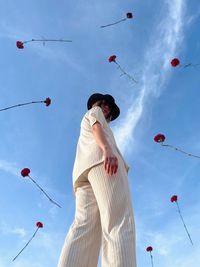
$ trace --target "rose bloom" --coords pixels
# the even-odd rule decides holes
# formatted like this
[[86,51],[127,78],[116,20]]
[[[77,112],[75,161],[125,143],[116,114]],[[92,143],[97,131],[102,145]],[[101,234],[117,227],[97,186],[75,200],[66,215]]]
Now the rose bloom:
[[18,49],[23,49],[24,47],[23,42],[19,41],[18,42],[17,40],[16,45]]
[[173,195],[171,198],[171,202],[176,202],[178,198],[178,196],[177,195]]
[[127,18],[131,19],[129,18],[133,18],[133,16],[131,12],[129,12],[126,14]]
[[21,175],[24,177],[28,176],[30,172],[30,169],[29,168],[25,168],[21,170]]
[[41,222],[37,222],[36,225],[38,228],[43,228],[43,223]]
[[110,62],[115,62],[116,58],[116,55],[113,55],[109,57],[108,60]]
[[166,137],[162,134],[158,134],[154,137],[154,141],[158,143],[163,142],[164,142],[165,138]]
[[146,249],[147,252],[150,252],[154,249],[150,246],[148,246]]
[[47,99],[43,102],[47,104],[45,105],[48,106],[51,104],[51,99],[48,97],[49,98],[45,98]]
[[171,60],[171,63],[172,67],[175,67],[180,64],[180,60],[177,58],[175,58]]

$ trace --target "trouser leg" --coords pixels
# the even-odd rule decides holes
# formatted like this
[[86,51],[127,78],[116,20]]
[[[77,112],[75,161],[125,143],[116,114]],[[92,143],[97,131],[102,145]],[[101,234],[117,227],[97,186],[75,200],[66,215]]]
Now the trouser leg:
[[92,189],[90,184],[77,188],[76,195],[76,203],[75,220],[71,226],[65,241],[59,260],[58,267],[96,267],[98,263],[98,259],[101,242],[101,228],[100,217],[98,208],[96,200]]
[[136,267],[135,238],[135,230],[132,206],[127,175],[123,162],[119,160],[117,173],[109,177],[105,172],[103,164],[98,165],[92,168],[88,174],[88,178],[93,190],[99,207],[102,229],[103,238],[102,257],[102,267]]

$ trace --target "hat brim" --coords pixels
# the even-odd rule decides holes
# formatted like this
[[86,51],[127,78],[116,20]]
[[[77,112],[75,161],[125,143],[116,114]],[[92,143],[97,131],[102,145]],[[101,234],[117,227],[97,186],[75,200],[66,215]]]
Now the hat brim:
[[120,110],[118,106],[117,106],[115,102],[111,102],[108,95],[104,95],[99,93],[94,93],[96,94],[91,95],[88,100],[87,105],[88,110],[92,108],[92,105],[98,101],[99,100],[105,100],[110,104],[112,108],[111,113],[112,114],[111,121],[115,120],[120,114]]

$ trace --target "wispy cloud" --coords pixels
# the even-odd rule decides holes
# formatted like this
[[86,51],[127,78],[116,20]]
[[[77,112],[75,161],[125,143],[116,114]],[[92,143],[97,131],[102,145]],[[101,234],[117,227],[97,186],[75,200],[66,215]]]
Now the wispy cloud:
[[200,7],[197,7],[197,10],[195,10],[195,13],[189,14],[187,15],[185,23],[187,23],[189,26],[193,23],[198,19],[199,19],[200,15]]
[[0,225],[0,232],[5,235],[15,234],[23,238],[24,237],[26,236],[26,232],[24,228],[20,227],[14,227],[13,229],[13,227],[9,225],[4,222],[1,222]]
[[14,229],[10,232],[18,235],[22,237],[24,237],[26,234],[26,232],[24,228],[16,228]]
[[14,267],[25,267],[29,266],[30,267],[44,267],[44,265],[37,262],[33,262],[29,260],[23,259],[18,259],[18,261],[17,261],[13,264],[11,265]]
[[19,37],[23,38],[27,38],[27,36],[29,36],[30,32],[29,34],[21,29],[17,25],[9,23],[7,20],[3,19],[1,19],[0,24],[1,33],[0,34],[0,38],[4,38],[9,39],[13,41],[16,41]]
[[[57,196],[57,198],[61,199],[65,199],[66,197],[66,195],[57,191],[50,185],[49,184],[51,183],[50,179],[46,176],[38,177],[38,176],[33,173],[35,172],[31,173],[31,177],[35,178],[35,176],[37,181],[43,189],[44,187],[45,189],[45,191],[53,198],[52,196]],[[7,160],[1,160],[0,158],[0,171],[6,172],[16,177],[20,178],[22,177],[20,173],[22,168],[19,167],[17,163],[13,162],[5,161]],[[38,201],[38,207],[42,207],[45,208],[47,204],[46,203],[50,204],[49,203],[49,202],[46,198],[46,196],[42,195],[41,200],[41,201]],[[57,207],[51,206],[50,205],[49,211],[49,215],[50,213],[51,217],[55,217],[57,215],[58,209]],[[33,181],[28,181],[28,179],[25,179],[26,182],[30,182],[32,184],[33,188],[33,190],[38,190],[32,182]],[[45,202],[43,202],[44,199]]]
[[7,172],[15,176],[19,176],[19,170],[16,163],[5,161],[7,160],[0,160],[0,170]]
[[[181,230],[180,232],[178,228],[176,232],[168,232],[168,235],[161,233],[149,233],[149,237],[151,241],[151,244],[147,243],[147,245],[152,245],[154,249],[153,253],[154,255],[154,261],[157,265],[161,265],[164,267],[168,266],[172,266],[172,265],[176,267],[181,266],[185,266],[183,267],[189,266],[198,267],[199,261],[200,260],[199,253],[199,246],[191,247],[190,244],[184,246],[179,244],[185,244],[185,240],[183,236],[181,236]],[[145,248],[142,249],[145,251]]]
[[138,249],[145,252],[145,248],[150,245],[153,247],[154,258],[156,265],[165,267],[174,265],[175,267],[182,266],[189,266],[198,267],[200,260],[200,255],[199,253],[200,245],[198,241],[198,237],[200,232],[198,224],[200,216],[198,212],[199,208],[199,203],[197,203],[191,207],[185,210],[184,217],[187,224],[189,230],[194,242],[194,246],[191,245],[180,219],[178,215],[174,217],[171,214],[171,219],[166,221],[162,228],[153,230],[151,230],[147,221],[143,221],[142,219],[137,217],[137,245]]
[[[44,46],[41,42],[37,44],[36,43],[32,44],[30,43],[26,44],[24,49],[29,49],[31,53],[32,52],[38,54],[36,55],[40,57],[43,59],[48,60],[56,64],[64,63],[77,71],[81,72],[85,71],[85,70],[84,66],[80,66],[80,62],[77,57],[77,63],[74,59],[75,55],[71,55],[71,47],[73,46],[73,42],[71,43],[63,43],[59,44],[54,43],[53,47],[52,47],[46,43]],[[25,41],[33,39],[52,39],[52,37],[48,38],[47,36],[37,36],[31,31],[22,31],[18,26],[11,24],[4,20],[1,20],[0,23],[0,38],[3,38],[11,40],[13,42],[13,46],[17,46],[15,44],[17,40],[24,42]],[[58,45],[60,45],[62,49],[58,49]],[[66,52],[68,48],[70,48],[70,52]],[[59,39],[63,39],[61,38],[56,38]],[[55,38],[53,37],[53,39],[57,39]]]
[[130,153],[130,143],[134,144],[134,131],[143,114],[147,98],[154,96],[155,97],[159,96],[161,90],[169,77],[170,72],[169,61],[174,55],[178,53],[178,49],[183,40],[183,18],[185,7],[185,0],[171,0],[173,1],[166,0],[165,3],[166,6],[163,18],[160,18],[160,22],[156,28],[155,32],[151,36],[150,44],[147,46],[147,50],[145,54],[143,71],[139,93],[135,101],[131,103],[126,115],[124,119],[120,121],[114,129],[115,136],[118,141],[118,145],[123,153],[126,152]]
[[44,265],[34,262],[29,261],[25,259],[21,260],[23,259],[19,259],[18,262],[13,263],[11,262],[8,266],[8,263],[3,263],[2,259],[0,262],[0,267],[11,267],[9,266],[16,267],[28,267],[26,266],[33,267],[44,267]]
[[[38,253],[37,258],[33,265],[32,264],[32,260],[29,258],[31,257],[29,253],[32,249],[33,254],[36,253],[37,255],[37,251],[43,251],[45,255],[49,253],[49,257],[46,263],[45,267],[48,266],[49,261],[50,262],[56,262],[58,259],[58,250],[54,247],[58,248],[63,241],[63,234],[60,233],[59,230],[57,232],[53,232],[49,231],[47,232],[44,230],[39,233],[27,250],[27,254],[25,253],[19,257],[16,261],[17,262],[12,263],[11,258],[11,253],[8,253],[8,255],[4,255],[5,257],[0,259],[0,267],[4,267],[4,266],[8,267],[8,265],[4,264],[4,260],[6,264],[7,263],[10,262],[9,266],[22,267],[28,266],[35,267],[39,267],[43,266],[44,267],[44,265],[40,264],[40,260],[42,263],[43,254]],[[3,235],[17,235],[20,240],[20,244],[21,243],[20,247],[24,245],[27,241],[29,238],[31,233],[27,233],[24,228],[20,227],[12,227],[12,225],[9,225],[4,222],[0,222],[0,234]]]

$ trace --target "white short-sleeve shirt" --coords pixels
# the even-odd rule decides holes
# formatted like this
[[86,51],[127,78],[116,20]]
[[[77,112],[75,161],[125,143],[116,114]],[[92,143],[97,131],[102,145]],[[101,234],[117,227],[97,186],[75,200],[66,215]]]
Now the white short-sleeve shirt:
[[80,134],[77,145],[76,151],[76,155],[73,170],[73,185],[75,192],[77,187],[82,180],[82,175],[96,165],[100,164],[104,161],[103,152],[99,145],[96,142],[92,130],[92,125],[97,121],[100,123],[104,131],[106,139],[111,146],[113,150],[116,154],[123,159],[125,167],[128,173],[129,167],[124,160],[116,144],[114,136],[110,127],[105,118],[101,108],[98,106],[96,106],[87,111],[83,118],[81,122],[80,130]]

